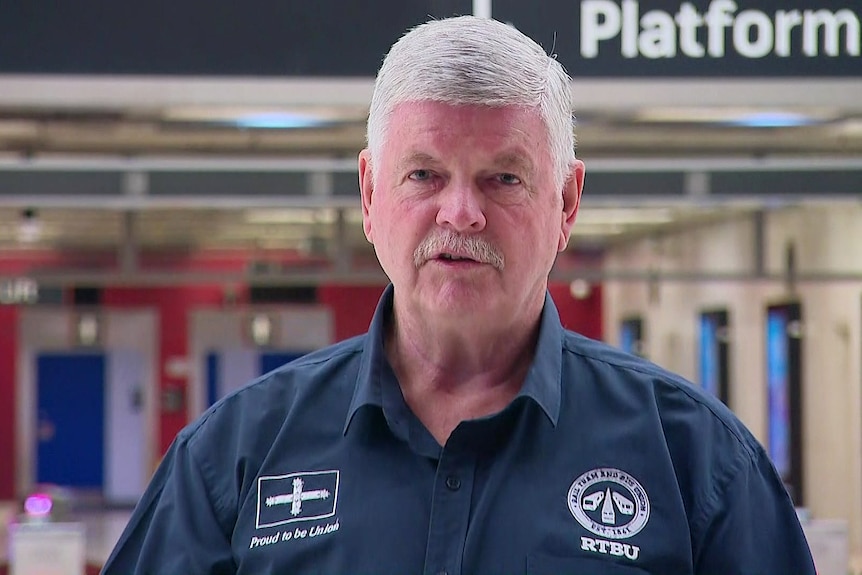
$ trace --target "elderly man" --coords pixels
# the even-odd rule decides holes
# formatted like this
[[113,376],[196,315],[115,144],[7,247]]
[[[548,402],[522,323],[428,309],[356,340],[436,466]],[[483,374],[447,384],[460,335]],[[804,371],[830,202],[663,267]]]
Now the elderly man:
[[684,380],[649,363],[563,329],[546,285],[557,253],[566,247],[583,188],[585,165],[574,156],[570,80],[559,63],[534,42],[507,24],[470,17],[429,22],[412,30],[393,46],[378,75],[368,122],[368,148],[358,156],[364,230],[390,280],[367,334],[308,355],[267,375],[219,402],[177,436],[103,572],[107,575],[275,574],[279,573],[378,574],[701,574],[803,575],[815,572],[794,508],[764,450],[725,407]]

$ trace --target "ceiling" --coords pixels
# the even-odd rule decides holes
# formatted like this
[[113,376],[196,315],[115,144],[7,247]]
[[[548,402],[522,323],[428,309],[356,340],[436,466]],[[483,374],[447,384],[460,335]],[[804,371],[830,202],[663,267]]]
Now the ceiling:
[[[116,159],[153,158],[240,160],[353,162],[364,141],[364,122],[371,89],[371,80],[293,81],[57,78],[0,76],[0,170],[38,169],[38,162],[60,157],[70,164]],[[612,164],[618,160],[658,159],[666,164],[691,159],[797,158],[858,161],[862,156],[862,79],[799,82],[767,81],[603,81],[575,82],[572,90],[578,113],[578,153],[590,170],[591,162]],[[146,249],[248,248],[259,250],[288,248],[303,253],[333,256],[340,250],[366,254],[369,248],[362,235],[357,199],[287,204],[277,199],[245,206],[240,192],[229,202],[222,197],[208,204],[205,197],[189,206],[150,197],[141,202],[99,206],[98,201],[77,201],[61,193],[32,199],[27,193],[4,195],[0,189],[0,251],[47,248],[101,250],[129,246]],[[589,185],[572,244],[592,249],[632,236],[736,216],[762,208],[765,202],[704,201],[695,199],[661,202],[625,197],[591,205]]]
[[[234,80],[96,79],[0,76],[0,152],[27,155],[57,153],[141,155],[217,155],[353,157],[364,143],[364,124],[372,86],[370,80],[294,81]],[[706,81],[586,81],[573,83],[580,154],[586,157],[800,154],[862,155],[862,79],[799,81],[746,81],[721,79]]]

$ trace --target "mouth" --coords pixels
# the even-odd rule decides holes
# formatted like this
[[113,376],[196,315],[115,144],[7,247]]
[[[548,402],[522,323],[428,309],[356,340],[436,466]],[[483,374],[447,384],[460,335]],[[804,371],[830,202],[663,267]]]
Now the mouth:
[[439,261],[448,262],[481,263],[469,257],[457,255],[457,254],[446,253],[442,253],[437,255],[435,259]]

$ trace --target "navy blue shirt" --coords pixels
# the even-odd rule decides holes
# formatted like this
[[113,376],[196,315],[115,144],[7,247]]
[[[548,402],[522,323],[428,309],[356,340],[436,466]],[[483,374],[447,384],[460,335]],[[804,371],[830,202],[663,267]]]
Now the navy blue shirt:
[[442,448],[407,406],[383,349],[384,328],[392,309],[392,287],[383,296],[367,334],[313,353],[268,374],[217,403],[176,437],[102,572],[107,575],[288,574],[585,574],[814,575],[812,560],[791,501],[761,446],[724,405],[683,379],[645,361],[563,329],[551,298],[547,295],[534,359],[519,395],[501,413],[460,423]]

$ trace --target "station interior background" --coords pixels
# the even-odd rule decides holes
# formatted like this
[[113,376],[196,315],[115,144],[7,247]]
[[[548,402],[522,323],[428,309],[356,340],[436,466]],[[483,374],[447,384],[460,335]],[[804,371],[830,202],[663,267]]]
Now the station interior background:
[[[219,396],[287,358],[362,332],[386,281],[361,230],[356,168],[372,86],[371,74],[339,77],[31,73],[6,69],[0,78],[0,501],[6,501],[3,526],[19,512],[23,497],[59,473],[77,487],[76,496],[122,521],[175,434]],[[712,373],[717,391],[765,445],[779,438],[770,401],[770,378],[793,378],[787,420],[793,422],[786,465],[794,497],[807,517],[845,526],[847,570],[862,573],[862,82],[858,57],[855,77],[577,77],[573,84],[579,156],[587,166],[586,189],[571,243],[552,273],[552,292],[568,327],[632,350],[703,385]],[[70,373],[97,373],[98,386],[61,395]],[[781,330],[783,368],[770,366],[772,329]],[[65,464],[53,449],[75,454],[82,470],[57,471]],[[75,408],[55,413],[38,393],[52,389],[53,398]],[[104,559],[106,544],[88,552],[93,565]],[[705,334],[711,332],[718,355],[705,351]],[[95,436],[104,449],[81,447]],[[381,57],[394,36],[379,40]]]

